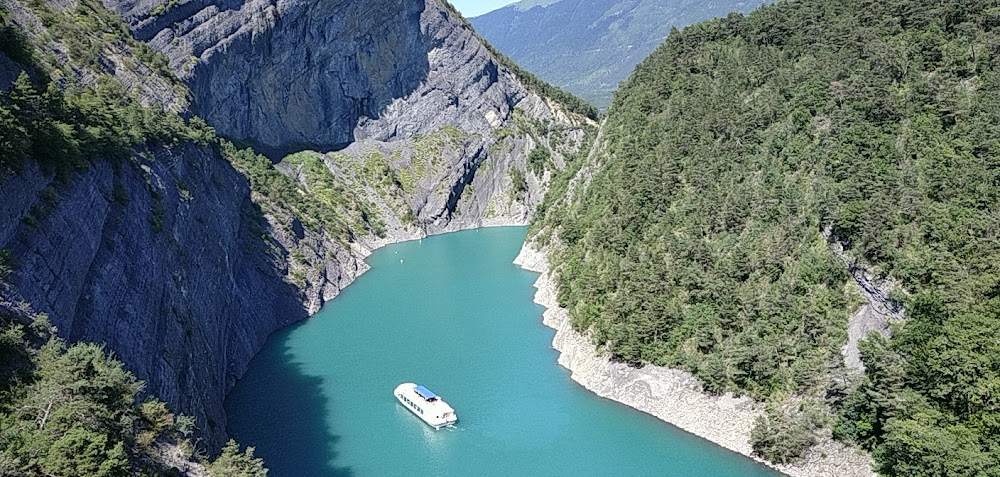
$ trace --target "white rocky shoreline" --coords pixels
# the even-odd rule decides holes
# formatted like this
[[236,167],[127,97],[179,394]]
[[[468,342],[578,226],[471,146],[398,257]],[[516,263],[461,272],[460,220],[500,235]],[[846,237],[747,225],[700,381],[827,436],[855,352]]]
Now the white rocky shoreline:
[[545,307],[542,323],[556,330],[552,346],[561,353],[557,363],[571,371],[571,378],[599,396],[616,401],[651,415],[686,431],[753,459],[792,477],[875,477],[871,457],[863,452],[834,441],[828,437],[812,448],[801,462],[793,465],[777,465],[753,456],[750,441],[750,433],[756,419],[764,410],[750,397],[714,396],[702,392],[697,378],[685,371],[650,365],[637,369],[622,363],[615,363],[598,354],[588,336],[572,329],[567,310],[558,306],[556,299],[556,281],[550,269],[546,250],[541,250],[527,241],[513,263],[527,270],[541,273],[534,285],[537,290],[533,301]]

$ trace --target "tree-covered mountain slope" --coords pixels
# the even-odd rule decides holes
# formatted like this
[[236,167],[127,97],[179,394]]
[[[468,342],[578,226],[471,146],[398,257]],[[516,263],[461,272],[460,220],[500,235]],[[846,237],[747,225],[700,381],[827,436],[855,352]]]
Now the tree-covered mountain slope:
[[85,343],[69,344],[53,335],[47,316],[0,311],[0,469],[0,476],[72,476],[105,477],[182,475],[264,477],[267,472],[251,447],[241,452],[235,441],[230,441],[218,458],[210,462],[204,458],[194,435],[195,423],[193,417],[173,414],[159,399],[139,396],[145,383],[140,382],[100,345]]
[[[559,296],[579,330],[590,330],[597,344],[622,361],[679,367],[695,372],[709,392],[737,391],[769,402],[770,410],[753,434],[756,452],[775,461],[795,459],[823,426],[833,426],[835,436],[872,450],[882,475],[999,475],[1000,455],[1000,149],[1000,3],[984,0],[941,2],[926,0],[800,0],[780,2],[753,12],[700,23],[675,33],[642,64],[614,97],[594,161],[573,179],[561,178],[535,224],[540,241],[557,237],[563,246],[553,259],[560,276]],[[860,345],[866,374],[850,378],[841,355],[849,316],[861,301],[831,242],[845,244],[847,255],[898,284],[892,297],[905,307],[906,322],[895,326],[890,340],[874,335]]]
[[526,0],[471,19],[471,23],[486,40],[524,67],[550,82],[590,101],[602,109],[608,108],[613,92],[641,60],[651,53],[668,35],[671,29],[737,11],[746,13],[763,4],[766,0],[566,0],[544,1]]

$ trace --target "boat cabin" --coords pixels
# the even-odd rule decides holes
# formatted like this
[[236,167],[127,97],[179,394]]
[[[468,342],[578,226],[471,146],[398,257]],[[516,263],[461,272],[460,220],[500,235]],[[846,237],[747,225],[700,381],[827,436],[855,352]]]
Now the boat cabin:
[[414,390],[418,395],[428,402],[434,402],[439,399],[437,395],[425,387],[421,385],[417,385]]

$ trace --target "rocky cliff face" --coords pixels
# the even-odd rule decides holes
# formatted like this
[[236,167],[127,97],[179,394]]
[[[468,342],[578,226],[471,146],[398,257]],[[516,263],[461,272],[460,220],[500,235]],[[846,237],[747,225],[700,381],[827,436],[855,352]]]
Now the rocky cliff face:
[[515,106],[529,95],[512,75],[500,67],[475,38],[471,29],[456,19],[436,0],[377,0],[366,2],[346,0],[235,1],[231,0],[182,0],[165,4],[160,0],[111,0],[105,4],[121,13],[137,36],[168,56],[175,72],[189,84],[195,98],[193,109],[227,136],[255,141],[273,152],[305,147],[327,150],[367,138],[387,140],[431,133],[448,124],[469,133],[484,133],[509,118]]
[[[210,150],[188,146],[150,151],[128,163],[94,162],[89,171],[63,186],[33,168],[5,180],[0,188],[0,244],[16,257],[16,271],[9,278],[20,300],[49,315],[62,336],[71,340],[104,343],[148,384],[146,390],[196,417],[211,443],[223,438],[225,421],[222,406],[224,396],[273,329],[305,317],[299,291],[285,280],[283,252],[295,244],[275,244],[258,207],[251,200],[246,179]],[[361,270],[354,255],[336,249],[329,260],[343,274],[327,278],[335,283],[348,281]]]
[[[548,133],[530,135],[523,129],[511,131],[517,109],[530,121],[572,129],[558,132],[559,143],[571,146],[555,152],[557,166],[580,146],[584,121],[564,114],[558,106],[525,88],[516,76],[499,64],[470,28],[438,0],[377,0],[373,2],[300,0],[276,2],[258,1],[189,1],[132,0],[104,2],[109,8],[120,12],[136,36],[167,56],[172,70],[190,87],[193,97],[192,111],[205,119],[226,137],[246,141],[276,160],[286,153],[306,149],[328,152],[363,143],[363,149],[404,150],[414,141],[453,127],[467,137],[462,149],[448,158],[449,166],[411,202],[422,230],[433,233],[492,222],[525,223],[543,194],[544,175],[528,176],[523,207],[508,200],[493,207],[491,217],[483,217],[500,195],[509,198],[512,182],[507,175],[513,169],[525,170],[525,156],[540,142],[548,148]],[[453,213],[465,193],[475,212],[459,217]],[[498,164],[488,179],[475,178],[480,164]],[[478,186],[465,190],[474,180]]]
[[[105,343],[157,395],[181,412],[195,416],[208,446],[216,450],[225,437],[224,397],[271,331],[303,318],[333,297],[368,267],[362,260],[372,249],[390,242],[479,225],[528,223],[551,177],[586,140],[586,121],[562,113],[559,106],[527,90],[492,58],[467,26],[435,1],[310,1],[273,3],[254,1],[106,2],[122,13],[135,35],[169,56],[171,67],[192,90],[194,112],[208,119],[222,134],[254,143],[273,153],[310,147],[326,173],[307,175],[302,160],[286,159],[277,167],[295,179],[301,194],[319,194],[324,188],[350,191],[347,205],[330,205],[351,226],[351,210],[366,210],[366,220],[385,225],[381,230],[353,226],[347,239],[302,225],[301,217],[272,202],[214,148],[182,144],[138,149],[129,161],[94,160],[90,168],[61,183],[33,166],[15,176],[0,178],[0,249],[9,250],[17,263],[1,307],[29,308],[49,314],[60,334],[72,340]],[[132,82],[137,72],[114,67],[128,62],[103,61],[115,77],[147,103],[173,109],[185,107],[171,88],[151,88]],[[27,5],[5,0],[21,25],[38,25]],[[549,151],[544,166],[529,169],[526,158],[536,147]],[[93,76],[83,70],[78,82]]]

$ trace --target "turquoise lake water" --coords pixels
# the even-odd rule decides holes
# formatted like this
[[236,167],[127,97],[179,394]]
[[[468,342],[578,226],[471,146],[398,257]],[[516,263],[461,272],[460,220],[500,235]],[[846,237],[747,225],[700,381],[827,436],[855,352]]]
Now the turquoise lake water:
[[[597,397],[572,381],[551,346],[554,331],[541,324],[542,307],[532,303],[536,275],[512,264],[527,231],[522,227],[484,229],[450,234],[385,247],[367,259],[373,268],[312,318],[274,334],[226,401],[230,433],[244,445],[256,446],[257,454],[266,459],[272,477],[300,476],[768,476],[781,475],[750,460],[620,404]],[[460,420],[455,428],[435,431],[402,407],[391,393],[398,384],[410,381],[426,385],[455,408]]]

